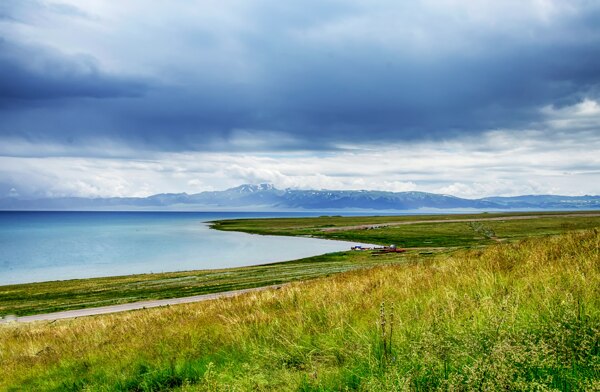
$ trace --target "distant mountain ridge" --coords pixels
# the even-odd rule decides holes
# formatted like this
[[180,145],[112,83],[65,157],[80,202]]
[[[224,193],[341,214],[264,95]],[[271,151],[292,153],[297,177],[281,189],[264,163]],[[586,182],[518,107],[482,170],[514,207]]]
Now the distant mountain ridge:
[[129,209],[136,210],[142,209],[165,210],[179,209],[204,210],[244,209],[249,210],[294,210],[298,209],[313,210],[357,209],[364,210],[405,210],[428,209],[503,209],[600,209],[600,196],[577,196],[531,195],[511,197],[489,197],[477,199],[466,199],[453,196],[423,192],[395,192],[359,190],[312,190],[278,189],[270,184],[246,184],[222,191],[208,191],[194,194],[180,193],[167,193],[138,198],[134,197],[89,198],[77,197],[22,199],[11,197],[0,199],[0,210],[103,210],[114,209],[125,210]]

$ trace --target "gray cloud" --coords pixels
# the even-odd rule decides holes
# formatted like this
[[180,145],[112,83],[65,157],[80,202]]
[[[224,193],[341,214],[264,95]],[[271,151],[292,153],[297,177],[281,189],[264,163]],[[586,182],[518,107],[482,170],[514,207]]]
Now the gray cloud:
[[[496,128],[526,128],[540,122],[540,107],[551,105],[558,107],[598,97],[600,74],[600,7],[591,2],[575,1],[566,6],[560,2],[487,2],[487,8],[464,2],[417,2],[404,5],[389,1],[378,7],[361,2],[312,2],[300,5],[271,1],[238,3],[231,1],[218,4],[176,3],[168,8],[143,6],[139,2],[101,9],[74,8],[68,4],[47,6],[38,10],[4,6],[3,15],[35,20],[44,19],[44,23],[2,41],[0,53],[2,104],[12,112],[0,119],[0,133],[82,144],[104,136],[148,150],[236,149],[227,142],[241,130],[260,138],[268,135],[295,143],[268,142],[252,145],[278,149],[334,148],[337,144],[367,139],[394,140],[446,139]],[[66,45],[90,50],[86,55],[66,55],[48,48]],[[58,33],[42,36],[49,28],[61,30],[57,17],[79,37]],[[145,83],[121,76],[142,69]],[[39,41],[37,48],[16,42],[32,36]],[[93,15],[93,22],[78,22],[80,15]],[[103,72],[103,64],[108,64],[119,72]],[[14,23],[5,21],[3,31],[8,31]],[[103,98],[102,103],[88,98]]]
[[93,57],[85,55],[73,56],[66,56],[57,51],[44,47],[29,47],[11,43],[0,39],[0,68],[4,72],[0,73],[0,101],[3,105],[12,106],[27,106],[22,100],[35,100],[39,101],[66,98],[111,98],[127,96],[140,96],[144,89],[144,85],[139,81],[134,81],[119,77],[111,76],[101,71],[98,66],[97,62]]

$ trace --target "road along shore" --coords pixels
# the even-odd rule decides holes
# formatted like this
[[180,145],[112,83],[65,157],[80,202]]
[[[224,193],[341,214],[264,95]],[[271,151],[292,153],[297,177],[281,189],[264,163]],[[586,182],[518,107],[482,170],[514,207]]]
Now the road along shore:
[[106,314],[158,307],[197,302],[232,297],[246,293],[263,291],[270,289],[280,289],[284,284],[273,285],[246,289],[244,289],[185,297],[167,299],[143,301],[131,303],[73,310],[42,314],[18,317],[9,317],[0,319],[0,324],[7,324],[15,322],[22,323],[38,321],[50,321]]

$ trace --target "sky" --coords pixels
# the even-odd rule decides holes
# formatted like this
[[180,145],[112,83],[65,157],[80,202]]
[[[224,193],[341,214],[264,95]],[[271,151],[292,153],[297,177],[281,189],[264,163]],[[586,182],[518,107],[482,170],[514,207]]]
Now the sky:
[[125,0],[111,3],[103,0],[0,0],[0,197],[32,198],[70,196],[146,196],[157,193],[220,190],[246,183],[271,183],[280,188],[313,189],[360,189],[435,192],[470,198],[529,194],[600,195],[600,2],[589,0],[411,0],[306,0],[298,3],[275,0]]

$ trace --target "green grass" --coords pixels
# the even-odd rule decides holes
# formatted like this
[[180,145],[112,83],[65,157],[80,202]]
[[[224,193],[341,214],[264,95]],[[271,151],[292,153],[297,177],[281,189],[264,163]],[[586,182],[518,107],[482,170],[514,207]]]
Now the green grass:
[[600,235],[596,229],[555,236],[546,236],[426,257],[407,257],[403,263],[356,270],[229,299],[54,322],[0,326],[0,390],[17,391],[82,391],[248,391],[252,390],[301,391],[485,390],[489,391],[526,390],[592,391],[600,389]]
[[[563,233],[567,231],[593,228],[600,226],[600,216],[543,216],[547,215],[562,214],[554,212],[542,214],[538,213],[482,214],[455,215],[406,216],[293,218],[269,219],[244,219],[220,221],[213,222],[213,228],[228,231],[240,231],[256,234],[306,236],[386,245],[393,244],[403,247],[461,247],[481,245],[488,245],[497,240],[515,240],[533,236]],[[539,216],[543,217],[524,220],[481,221],[477,224],[469,222],[426,223],[429,220],[482,219],[522,216]],[[416,221],[425,221],[422,223],[391,226],[372,229],[353,229],[327,232],[323,230],[328,228],[364,225],[373,225]],[[490,238],[487,229],[495,233],[495,239]],[[561,215],[574,214],[570,212]],[[588,212],[580,215],[592,214]]]
[[437,220],[474,219],[483,219],[522,216],[584,215],[599,214],[600,211],[569,211],[561,212],[552,211],[548,212],[513,212],[491,213],[453,214],[448,214],[381,216],[326,216],[303,218],[280,218],[258,219],[238,219],[218,220],[213,222],[216,229],[223,230],[242,231],[258,234],[268,234],[291,235],[305,231],[310,232],[314,229],[351,226],[357,225],[380,224],[394,222],[403,222]]

